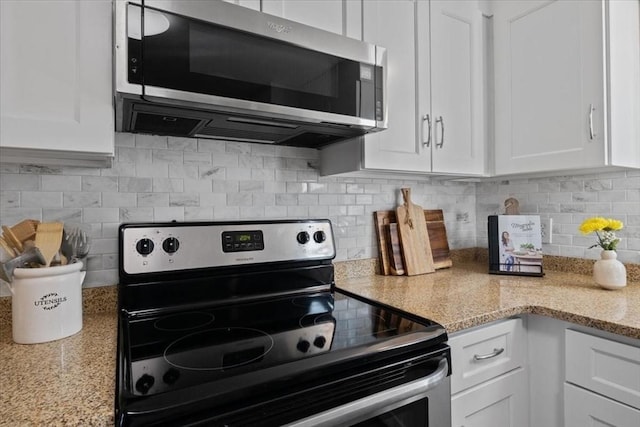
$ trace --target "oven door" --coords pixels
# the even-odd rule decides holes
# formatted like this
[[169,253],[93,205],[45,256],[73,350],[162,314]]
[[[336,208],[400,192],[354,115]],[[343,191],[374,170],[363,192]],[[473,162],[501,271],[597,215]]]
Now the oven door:
[[434,372],[426,377],[386,390],[288,424],[289,427],[351,426],[366,427],[374,426],[397,427],[417,426],[432,427],[451,427],[451,410],[450,379],[447,375],[449,369],[447,359],[443,358]]

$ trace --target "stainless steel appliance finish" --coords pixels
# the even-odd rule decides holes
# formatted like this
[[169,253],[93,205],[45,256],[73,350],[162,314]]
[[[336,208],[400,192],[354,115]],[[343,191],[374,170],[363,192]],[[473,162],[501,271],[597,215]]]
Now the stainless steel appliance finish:
[[331,227],[328,221],[318,222],[262,223],[208,224],[196,225],[131,227],[123,230],[123,250],[128,254],[123,260],[123,271],[127,274],[153,273],[201,268],[235,266],[273,262],[325,259],[332,259],[336,256]]
[[386,78],[386,52],[384,48],[221,1],[115,0],[114,5],[114,81],[116,104],[116,130],[314,147],[387,128]]
[[193,426],[374,426],[450,427],[450,355],[445,328],[434,322],[335,288],[333,263],[335,244],[329,220],[256,221],[122,224],[119,231],[120,263],[118,342],[115,417],[118,426],[188,425]]

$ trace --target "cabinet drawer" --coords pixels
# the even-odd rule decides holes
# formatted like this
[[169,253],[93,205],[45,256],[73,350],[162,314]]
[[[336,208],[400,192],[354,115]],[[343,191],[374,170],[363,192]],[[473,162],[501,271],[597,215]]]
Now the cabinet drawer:
[[565,383],[564,397],[565,399],[565,427],[579,427],[599,425],[605,426],[626,427],[636,427],[640,425],[640,410],[635,409],[602,396],[569,384]]
[[565,352],[566,380],[570,382],[636,408],[640,410],[640,348],[568,329],[565,332]]
[[488,381],[474,388],[465,391],[453,397],[451,405],[452,421],[452,427],[524,427],[528,426],[528,397],[526,372],[522,369],[518,369],[503,376]]
[[452,367],[451,386],[453,394],[510,371],[523,365],[526,343],[522,319],[511,319],[452,336],[449,341],[452,357]]

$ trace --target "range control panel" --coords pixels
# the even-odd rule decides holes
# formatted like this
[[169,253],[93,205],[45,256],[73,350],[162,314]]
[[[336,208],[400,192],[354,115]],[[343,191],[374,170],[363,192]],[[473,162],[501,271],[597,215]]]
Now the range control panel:
[[204,268],[276,262],[333,259],[335,255],[335,247],[330,220],[305,220],[301,221],[246,222],[122,224],[120,228],[120,246],[123,271],[128,274],[142,274]]

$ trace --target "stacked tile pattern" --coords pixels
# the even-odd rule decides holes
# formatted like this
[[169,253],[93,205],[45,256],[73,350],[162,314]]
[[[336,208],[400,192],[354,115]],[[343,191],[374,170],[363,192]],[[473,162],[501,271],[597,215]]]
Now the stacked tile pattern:
[[625,263],[640,264],[640,170],[629,170],[619,172],[574,176],[563,176],[544,178],[490,181],[477,184],[476,193],[477,200],[476,209],[478,246],[487,248],[487,216],[504,213],[504,200],[514,196],[519,202],[521,214],[538,214],[543,218],[552,218],[552,244],[543,244],[543,254],[576,258],[599,259],[601,248],[588,248],[596,243],[596,236],[592,234],[585,236],[578,232],[578,227],[585,219],[596,216],[610,217],[623,221],[625,228],[615,234],[622,239],[617,248],[618,259]]
[[[413,202],[429,209],[443,209],[451,249],[467,248],[476,246],[476,184],[436,180],[408,178],[391,174],[387,179],[320,177],[318,173],[318,151],[310,149],[207,140],[118,133],[116,137],[116,156],[112,167],[103,169],[0,164],[0,224],[10,226],[26,218],[83,225],[90,228],[93,240],[85,287],[117,284],[118,225],[123,222],[325,218],[333,222],[339,261],[376,258],[377,249],[372,212],[393,209],[401,202],[400,187],[411,187]],[[5,285],[0,288],[0,295],[9,295]]]

